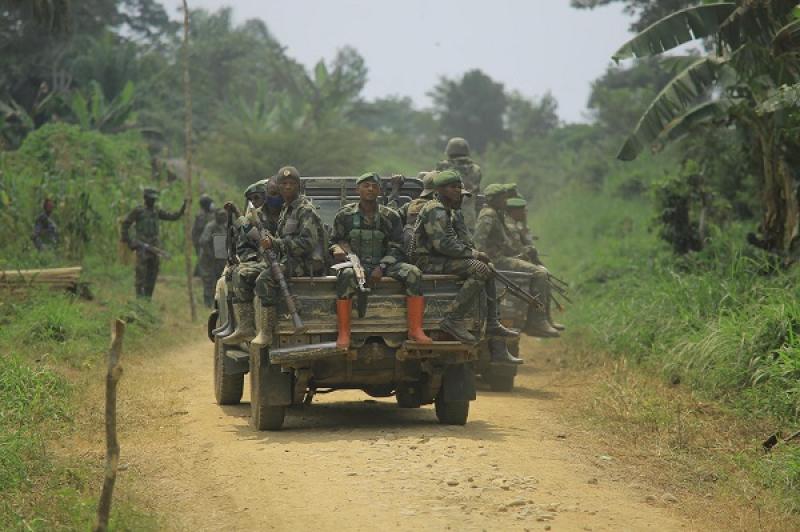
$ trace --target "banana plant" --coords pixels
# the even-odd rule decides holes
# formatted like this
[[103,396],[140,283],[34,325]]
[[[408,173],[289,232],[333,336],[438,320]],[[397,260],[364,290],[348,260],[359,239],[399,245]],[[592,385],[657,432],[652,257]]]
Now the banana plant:
[[80,91],[75,91],[72,96],[72,100],[70,106],[72,113],[80,126],[85,129],[95,129],[106,132],[118,131],[135,122],[136,116],[133,110],[135,95],[135,87],[132,81],[127,82],[121,92],[110,101],[107,100],[101,85],[95,81],[91,81],[88,88],[88,95]]
[[757,141],[756,149],[761,159],[764,215],[761,225],[764,247],[773,251],[784,252],[792,248],[792,242],[799,240],[800,212],[793,190],[793,177],[783,153],[788,149],[796,151],[796,146],[787,146],[790,141],[781,113],[787,98],[780,99],[781,87],[785,96],[792,93],[792,87],[800,83],[800,25],[798,21],[797,0],[742,0],[735,2],[711,2],[678,11],[656,22],[625,43],[613,56],[615,60],[661,54],[696,39],[709,39],[714,45],[713,50],[678,73],[654,99],[620,149],[618,159],[633,160],[646,148],[683,137],[701,124],[713,122],[734,124],[751,132]]

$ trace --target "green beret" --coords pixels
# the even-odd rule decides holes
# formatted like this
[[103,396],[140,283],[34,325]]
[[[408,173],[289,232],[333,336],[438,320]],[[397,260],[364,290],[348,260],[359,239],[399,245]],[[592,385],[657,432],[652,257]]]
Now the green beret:
[[277,180],[280,184],[280,182],[287,179],[291,179],[300,180],[300,175],[298,171],[295,167],[291,166],[284,166],[278,171],[277,176]]
[[516,198],[511,198],[506,201],[506,208],[523,208],[527,206],[527,202],[524,198],[518,197],[514,197]]
[[150,187],[146,187],[143,191],[143,196],[146,198],[158,198],[159,196],[159,192],[157,189]]
[[510,184],[505,184],[506,191],[511,191],[516,192],[518,187],[517,183],[508,183]]
[[492,197],[497,195],[507,193],[508,189],[506,185],[498,184],[489,184],[485,189],[483,194],[487,197]]
[[450,184],[457,183],[462,183],[461,177],[459,173],[453,170],[445,170],[440,172],[434,177],[434,181],[433,183],[435,187],[442,187]]
[[244,195],[247,197],[251,194],[257,193],[266,194],[267,188],[265,184],[260,181],[250,185],[245,191]]
[[356,185],[360,185],[362,183],[370,181],[374,182],[380,186],[382,183],[380,176],[374,172],[369,172],[360,176],[356,181]]

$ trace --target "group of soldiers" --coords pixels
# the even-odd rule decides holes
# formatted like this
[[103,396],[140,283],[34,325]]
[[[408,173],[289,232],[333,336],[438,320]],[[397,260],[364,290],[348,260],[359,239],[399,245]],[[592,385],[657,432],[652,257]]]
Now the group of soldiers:
[[[401,282],[406,295],[408,340],[425,344],[432,341],[422,328],[425,304],[421,281],[424,274],[451,274],[464,280],[453,304],[438,326],[460,342],[475,344],[480,340],[464,326],[466,316],[484,294],[488,316],[485,330],[493,360],[509,363],[522,363],[506,349],[506,342],[520,334],[501,325],[495,285],[495,268],[532,274],[530,290],[539,305],[530,305],[523,333],[539,337],[557,337],[563,326],[552,321],[549,271],[543,266],[527,225],[526,201],[512,184],[490,184],[482,191],[487,203],[479,210],[476,202],[481,186],[481,168],[470,158],[468,142],[456,137],[447,144],[446,159],[437,164],[435,171],[420,173],[425,188],[418,198],[399,206],[398,198],[390,194],[386,206],[378,201],[384,193],[382,179],[374,171],[364,174],[355,181],[359,200],[338,210],[331,230],[325,227],[311,200],[304,195],[299,172],[293,166],[282,167],[273,177],[255,182],[244,191],[247,207],[242,216],[231,202],[216,210],[210,197],[203,195],[192,235],[199,262],[196,274],[203,279],[205,304],[213,305],[216,281],[225,271],[232,290],[237,328],[221,340],[227,345],[248,341],[269,346],[277,317],[276,306],[281,296],[275,266],[287,277],[326,275],[330,266],[336,266],[338,347],[349,348],[352,302],[365,282],[372,286],[386,276]],[[134,209],[122,222],[122,240],[137,252],[136,295],[151,297],[160,262],[159,220],[178,220],[186,208],[171,213],[156,207],[157,190],[146,189],[144,205]],[[235,260],[227,262],[225,244],[230,234],[235,240]],[[257,329],[255,304],[262,305]],[[358,266],[351,261],[355,254]]]

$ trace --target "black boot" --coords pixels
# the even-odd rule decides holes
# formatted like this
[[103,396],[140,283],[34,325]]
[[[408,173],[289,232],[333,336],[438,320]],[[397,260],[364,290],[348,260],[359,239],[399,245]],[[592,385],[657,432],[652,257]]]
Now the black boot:
[[486,335],[490,338],[515,338],[519,336],[519,332],[504,327],[500,321],[499,316],[499,308],[497,304],[497,300],[495,280],[491,279],[486,282],[487,308],[487,318]]
[[505,341],[498,339],[490,339],[488,344],[489,346],[490,355],[492,363],[512,364],[516,365],[523,364],[524,361],[520,358],[513,356],[508,350]]
[[446,316],[439,324],[441,330],[449,334],[462,343],[470,345],[474,345],[478,343],[478,341],[464,326],[461,321]]

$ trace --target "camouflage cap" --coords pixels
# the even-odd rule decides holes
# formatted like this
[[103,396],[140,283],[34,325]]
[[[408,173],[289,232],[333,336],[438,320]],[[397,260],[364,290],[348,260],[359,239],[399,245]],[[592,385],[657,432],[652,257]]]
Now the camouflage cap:
[[291,179],[300,180],[300,175],[298,171],[295,167],[291,166],[285,166],[278,170],[277,176],[277,180],[279,183],[287,179]]
[[374,172],[369,172],[361,175],[356,181],[356,185],[359,185],[365,182],[369,182],[370,181],[375,183],[380,186],[382,183],[380,176]]
[[501,184],[490,184],[485,188],[484,193],[485,196],[490,198],[497,195],[506,193],[508,190],[506,186]]
[[527,206],[527,202],[524,198],[518,197],[514,197],[516,198],[511,198],[506,201],[507,208],[523,208]]
[[434,181],[439,172],[434,171],[430,172],[424,172],[422,178],[424,188],[420,195],[422,197],[427,197],[431,195],[435,192],[435,188]]
[[259,181],[254,183],[247,187],[244,193],[245,197],[247,197],[252,194],[260,193],[262,194],[266,194],[267,188],[265,184]]
[[433,185],[438,188],[451,184],[456,183],[460,183],[463,185],[461,177],[459,173],[453,170],[445,170],[440,172],[434,177],[433,181]]
[[146,187],[143,191],[143,196],[146,198],[158,198],[159,196],[159,192],[157,189],[150,187]]

